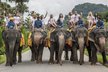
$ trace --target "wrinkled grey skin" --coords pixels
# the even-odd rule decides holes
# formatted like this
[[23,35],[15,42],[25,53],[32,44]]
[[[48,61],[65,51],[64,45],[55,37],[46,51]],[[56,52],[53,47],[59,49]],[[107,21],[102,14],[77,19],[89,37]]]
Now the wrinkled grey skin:
[[45,32],[42,32],[37,30],[37,31],[32,32],[32,42],[33,40],[31,50],[32,54],[31,61],[35,61],[35,59],[37,63],[42,63],[42,58],[44,46],[44,41],[46,37],[46,36]]
[[[85,50],[86,42],[87,41],[87,29],[85,27],[80,28],[80,27],[76,28],[76,30],[75,30],[75,40],[76,40],[76,45],[79,50],[80,53],[79,64],[82,65],[84,63],[84,50]],[[75,52],[75,54],[78,54]],[[75,51],[76,51],[76,50]],[[77,59],[77,58],[76,59]]]
[[10,30],[6,30],[2,32],[2,37],[4,41],[5,45],[6,59],[6,66],[13,66],[11,65],[16,64],[16,60],[17,62],[16,58],[17,50],[18,52],[18,62],[21,62],[21,54],[22,48],[20,48],[20,41],[21,35],[19,31],[12,29],[8,29]]
[[55,31],[51,33],[51,38],[50,36],[51,41],[50,54],[50,58],[49,63],[52,63],[50,64],[54,63],[54,54],[55,52],[55,57],[56,63],[60,63],[58,64],[62,65],[62,60],[61,59],[63,50],[65,46],[65,40],[70,36],[65,30],[61,29],[59,29],[55,30]]
[[95,41],[90,41],[91,54],[92,52],[91,57],[92,57],[91,64],[96,64],[97,60],[97,54],[96,56],[98,50],[102,55],[103,60],[103,64],[106,64],[107,60],[106,58],[105,45],[107,36],[107,32],[105,30],[101,29],[97,29],[97,31],[95,31],[95,30],[90,33],[90,38],[91,38]]

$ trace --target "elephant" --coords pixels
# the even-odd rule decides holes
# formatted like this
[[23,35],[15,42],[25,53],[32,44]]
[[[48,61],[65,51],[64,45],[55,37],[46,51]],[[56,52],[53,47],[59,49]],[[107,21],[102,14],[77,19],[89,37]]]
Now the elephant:
[[[74,47],[79,49],[80,58],[79,59],[79,64],[82,65],[84,62],[84,52],[85,48],[87,45],[88,32],[86,28],[84,27],[78,27],[74,30],[75,34],[75,38],[74,36],[75,40],[75,44],[77,44],[75,46],[77,47]],[[75,54],[77,54],[77,50],[75,50],[74,55],[76,55],[75,57],[77,57],[77,55]],[[78,60],[77,59],[79,58],[75,58],[76,60],[77,62]],[[90,53],[90,52],[89,51],[89,53]],[[89,58],[90,60],[90,57]]]
[[18,30],[12,29],[7,29],[9,30],[4,30],[2,33],[2,37],[4,41],[5,46],[6,60],[6,66],[13,66],[11,65],[16,64],[17,58],[16,60],[16,55],[18,51],[18,62],[22,62],[22,58],[21,60],[22,56],[21,55],[22,47],[20,47],[20,42],[21,34]]
[[68,51],[71,51],[70,61],[73,61],[73,63],[78,63],[77,52],[76,44],[75,37],[75,32],[74,31],[70,31],[71,37],[71,45],[65,44],[65,60],[69,60],[68,53]]
[[35,29],[32,33],[31,37],[32,39],[32,44],[31,49],[32,55],[31,60],[34,61],[36,60],[37,63],[42,63],[42,59],[43,51],[45,43],[45,39],[47,35],[45,31],[41,31],[40,29]]
[[107,61],[106,56],[105,47],[107,35],[107,32],[103,29],[95,29],[90,33],[89,38],[90,36],[90,41],[91,55],[92,58],[91,63],[93,65],[95,65],[97,61],[97,54],[96,56],[98,50],[102,55],[103,60],[103,64],[106,64]]
[[62,59],[61,61],[62,53],[63,51],[66,43],[66,39],[72,36],[71,35],[71,34],[65,30],[61,28],[57,28],[56,30],[51,33],[50,38],[50,56],[49,63],[54,64],[54,55],[55,53],[55,57],[56,63],[60,63],[58,64],[62,65]]

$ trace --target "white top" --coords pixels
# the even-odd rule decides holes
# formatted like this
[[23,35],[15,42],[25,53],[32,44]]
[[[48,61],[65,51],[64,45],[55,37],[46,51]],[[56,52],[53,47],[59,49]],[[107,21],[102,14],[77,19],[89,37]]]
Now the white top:
[[15,24],[19,24],[21,22],[21,18],[19,16],[15,16],[14,18],[14,22]]
[[77,15],[73,14],[71,17],[71,20],[70,21],[75,23],[78,22],[80,15],[78,13]]
[[93,16],[87,16],[87,19],[89,23],[91,23],[95,22],[95,17]]
[[48,24],[51,25],[55,26],[56,24],[56,22],[54,18],[50,18],[48,21]]
[[41,20],[43,25],[45,24],[45,19],[43,19]]
[[34,19],[31,15],[30,18],[30,20],[32,24],[33,28],[34,27],[35,21],[38,19]]
[[54,18],[50,18],[48,22],[48,24],[56,24],[56,22]]
[[8,17],[5,17],[6,27],[8,25],[9,19]]

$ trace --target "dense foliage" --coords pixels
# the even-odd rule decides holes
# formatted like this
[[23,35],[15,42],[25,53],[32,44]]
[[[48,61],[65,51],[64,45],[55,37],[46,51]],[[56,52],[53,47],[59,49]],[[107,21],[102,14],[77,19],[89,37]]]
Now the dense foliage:
[[99,14],[102,18],[103,19],[107,22],[108,22],[108,11],[104,11],[106,12],[98,12],[98,16]]
[[89,3],[86,3],[82,4],[76,5],[74,9],[72,10],[75,11],[82,12],[84,16],[87,16],[89,11],[92,11],[94,13],[107,11],[108,9],[108,7],[106,5],[100,4],[95,4]]

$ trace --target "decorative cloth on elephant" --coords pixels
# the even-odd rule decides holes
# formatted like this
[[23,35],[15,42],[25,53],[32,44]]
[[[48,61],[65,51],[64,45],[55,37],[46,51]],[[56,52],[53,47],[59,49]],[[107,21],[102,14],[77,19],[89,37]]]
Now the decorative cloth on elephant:
[[47,37],[45,43],[45,47],[50,47],[50,35],[54,30],[55,32],[55,28],[53,28],[51,27],[47,34]]
[[22,36],[20,40],[20,46],[21,48],[24,44],[25,45],[24,35],[22,34],[21,33]]
[[32,33],[30,31],[28,38],[28,46],[31,47],[32,45],[32,41],[31,37]]
[[70,36],[67,40],[66,38],[66,44],[71,47],[72,47],[72,38]]

